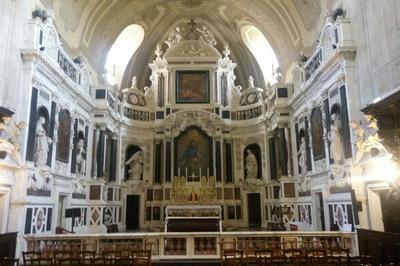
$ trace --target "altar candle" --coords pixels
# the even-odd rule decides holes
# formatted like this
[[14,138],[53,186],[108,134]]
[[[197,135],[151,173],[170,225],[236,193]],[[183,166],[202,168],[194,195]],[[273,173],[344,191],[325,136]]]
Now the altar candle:
[[201,167],[199,170],[199,180],[201,177]]
[[178,168],[178,176],[180,179],[180,168]]
[[186,174],[185,172],[186,176],[185,174],[186,180],[188,176],[188,170],[186,166]]
[[207,177],[209,177],[209,168],[207,168]]

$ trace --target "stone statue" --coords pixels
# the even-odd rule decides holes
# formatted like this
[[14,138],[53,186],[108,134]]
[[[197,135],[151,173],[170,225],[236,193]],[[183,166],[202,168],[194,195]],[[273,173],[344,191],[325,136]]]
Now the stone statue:
[[146,104],[146,105],[150,107],[155,106],[154,95],[154,90],[150,87],[146,87],[148,86],[144,87],[144,93]]
[[231,104],[230,102],[231,107],[239,107],[240,105],[241,99],[242,97],[241,86],[232,86],[231,93]]
[[208,29],[209,28],[205,25],[203,25],[201,29],[197,28],[196,30],[201,33],[201,38],[207,43],[213,46],[215,46],[217,43],[215,39],[215,37],[212,31]]
[[385,147],[383,146],[382,141],[378,134],[378,128],[376,119],[370,115],[364,115],[362,119],[358,122],[352,121],[350,124],[353,129],[353,138],[356,143],[357,149],[355,163],[359,163],[364,162],[377,157],[389,155],[389,154]]
[[255,87],[254,84],[254,79],[251,75],[248,80],[248,88],[254,88]]
[[5,108],[1,107],[0,112],[0,158],[4,159],[7,154],[19,165],[23,165],[23,161],[19,152],[21,144],[20,145],[22,131],[26,128],[26,122],[19,122],[18,124],[14,122],[10,123],[14,114],[15,113]]
[[257,177],[258,170],[258,166],[257,159],[253,152],[249,149],[247,151],[247,155],[245,160],[246,162],[245,168],[246,170],[246,178],[250,179],[252,178],[256,179],[258,176]]
[[35,147],[34,150],[35,150],[34,157],[35,166],[40,167],[42,167],[46,165],[47,161],[49,146],[52,142],[51,138],[48,137],[46,131],[44,127],[46,121],[44,117],[40,116],[37,122],[36,129]]
[[307,174],[307,161],[306,146],[305,137],[301,137],[300,145],[298,155],[299,156],[298,160],[300,168],[300,174],[305,175]]
[[328,139],[331,141],[330,150],[331,157],[334,161],[334,163],[339,163],[343,161],[344,160],[344,156],[343,141],[341,132],[342,126],[342,124],[339,115],[335,113],[331,113],[331,118],[333,122],[330,127],[330,130],[328,134]]
[[84,148],[84,139],[79,139],[78,144],[77,142],[77,147],[76,164],[76,168],[79,175],[85,175],[85,166],[86,162],[85,158],[86,156],[86,152]]
[[170,33],[168,38],[167,41],[164,42],[170,47],[175,45],[181,41],[182,37],[179,26],[178,28],[177,26],[176,29]]
[[86,186],[80,182],[76,180],[75,180],[73,184],[73,192],[77,194],[82,194],[82,195],[86,194]]
[[128,169],[129,176],[129,180],[140,180],[142,176],[143,170],[143,153],[142,151],[138,151],[130,157],[126,162],[125,165],[129,165],[129,171]]

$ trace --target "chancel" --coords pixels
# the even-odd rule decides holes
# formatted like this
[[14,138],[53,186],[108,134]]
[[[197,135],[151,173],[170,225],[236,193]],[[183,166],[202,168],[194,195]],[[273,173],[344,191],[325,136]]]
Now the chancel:
[[0,265],[310,265],[400,265],[400,164],[400,0],[252,0],[171,0],[167,1],[153,0],[9,0],[0,2],[0,218]]

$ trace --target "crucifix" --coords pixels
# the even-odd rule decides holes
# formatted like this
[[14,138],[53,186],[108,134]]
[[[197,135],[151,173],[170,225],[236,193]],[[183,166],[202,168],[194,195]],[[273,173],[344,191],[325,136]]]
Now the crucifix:
[[195,30],[195,28],[197,24],[194,20],[193,18],[189,20],[191,21],[187,23],[189,26],[191,31],[194,32]]
[[197,177],[194,173],[193,171],[191,176],[188,177],[190,177],[192,182],[194,182],[196,177]]

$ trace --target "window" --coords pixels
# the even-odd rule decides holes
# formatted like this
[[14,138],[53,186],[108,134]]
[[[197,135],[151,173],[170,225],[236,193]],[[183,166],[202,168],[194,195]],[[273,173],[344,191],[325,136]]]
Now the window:
[[105,67],[106,71],[106,81],[112,85],[116,85],[120,86],[125,69],[131,58],[144,39],[144,30],[141,26],[136,24],[132,24],[124,29],[117,38],[111,48],[107,56]]
[[247,25],[241,28],[241,36],[243,41],[247,47],[251,52],[256,59],[262,71],[265,83],[269,83],[268,82],[272,83],[275,79],[273,78],[274,72],[278,69],[279,65],[276,55],[268,41],[263,34],[259,29],[251,25]]

